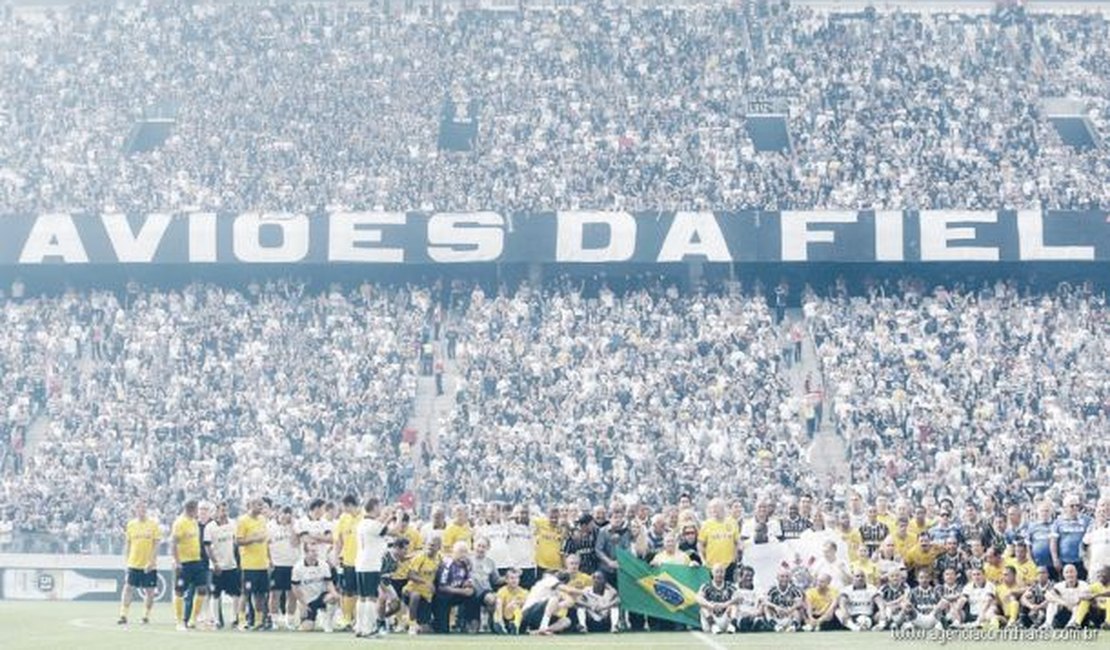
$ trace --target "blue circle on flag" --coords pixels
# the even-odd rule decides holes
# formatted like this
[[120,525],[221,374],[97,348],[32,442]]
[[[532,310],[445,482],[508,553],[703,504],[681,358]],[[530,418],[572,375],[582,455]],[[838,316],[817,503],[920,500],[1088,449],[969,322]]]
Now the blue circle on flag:
[[669,605],[676,607],[680,606],[685,603],[685,598],[681,590],[673,584],[666,581],[656,580],[653,585],[653,590],[656,596]]

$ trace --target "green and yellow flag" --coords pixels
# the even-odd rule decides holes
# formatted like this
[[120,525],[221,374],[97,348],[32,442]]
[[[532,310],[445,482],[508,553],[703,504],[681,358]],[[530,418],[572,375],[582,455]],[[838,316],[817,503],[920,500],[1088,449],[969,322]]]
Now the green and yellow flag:
[[699,610],[696,600],[696,594],[701,585],[710,580],[709,571],[702,567],[684,567],[676,566],[652,567],[627,551],[617,550],[618,568],[618,586],[622,608],[627,611],[694,626],[700,626]]

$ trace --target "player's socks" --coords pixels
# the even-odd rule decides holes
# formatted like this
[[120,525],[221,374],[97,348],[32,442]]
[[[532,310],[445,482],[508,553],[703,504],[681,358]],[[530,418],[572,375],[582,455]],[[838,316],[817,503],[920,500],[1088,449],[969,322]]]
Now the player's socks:
[[175,594],[173,597],[173,610],[174,608],[176,622],[181,625],[184,621],[184,614],[185,602],[184,598],[180,595]]
[[365,635],[372,635],[376,633],[378,628],[377,621],[377,603],[372,601],[367,601],[365,604],[366,609],[364,614],[365,630]]
[[204,603],[205,597],[204,595],[199,593],[194,596],[191,619],[191,623],[195,626],[200,617],[199,613],[204,610],[202,608]]
[[349,625],[351,624],[354,619],[357,600],[355,597],[347,596],[343,596],[341,600],[342,613],[344,622]]
[[152,603],[144,606],[144,610],[143,621],[145,622],[149,622],[151,611],[154,603]]

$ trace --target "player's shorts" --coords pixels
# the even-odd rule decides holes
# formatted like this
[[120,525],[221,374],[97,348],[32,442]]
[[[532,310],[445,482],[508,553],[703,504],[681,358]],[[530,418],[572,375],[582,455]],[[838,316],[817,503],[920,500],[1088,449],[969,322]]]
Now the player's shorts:
[[292,571],[292,566],[275,566],[270,573],[270,590],[275,591],[290,591],[292,587],[291,577]]
[[380,572],[360,572],[356,573],[357,578],[358,596],[362,598],[377,598],[379,594],[379,589],[381,578]]
[[817,629],[821,631],[836,631],[846,629],[835,616],[830,619],[823,622],[818,625]]
[[226,569],[218,573],[212,572],[212,577],[213,591],[217,593],[226,594],[230,596],[236,597],[241,595],[241,579],[240,572],[236,569]]
[[307,604],[302,620],[306,621],[310,620],[314,621],[319,613],[326,608],[325,594],[322,594]]
[[152,589],[157,587],[157,574],[156,570],[146,571],[142,569],[127,568],[127,584],[134,588],[141,588]]
[[264,595],[268,593],[269,589],[269,576],[266,570],[244,570],[242,571],[243,587],[243,593],[253,595]]
[[339,584],[341,593],[348,596],[356,595],[358,591],[357,573],[352,566],[343,565],[340,570],[341,571]]
[[175,573],[175,591],[181,593],[186,591],[191,588],[207,587],[208,581],[207,568],[203,562],[197,561],[182,563],[180,568]]
[[611,622],[607,616],[605,620],[597,620],[590,616],[586,616],[586,631],[590,633],[609,632],[611,628]]
[[537,602],[525,609],[522,614],[520,628],[521,633],[531,630],[538,630],[542,622],[546,606],[546,602]]
[[390,578],[389,582],[398,597],[400,597],[404,589],[408,582],[408,579],[402,579]]

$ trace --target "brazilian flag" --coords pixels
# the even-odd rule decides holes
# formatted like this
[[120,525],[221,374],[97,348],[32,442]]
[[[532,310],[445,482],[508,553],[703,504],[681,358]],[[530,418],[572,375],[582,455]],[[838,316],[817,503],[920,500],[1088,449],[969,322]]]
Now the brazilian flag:
[[696,594],[701,585],[710,580],[709,571],[703,567],[686,567],[674,566],[652,567],[627,551],[617,550],[618,568],[618,587],[623,610],[692,626],[700,626],[699,609],[696,600]]

